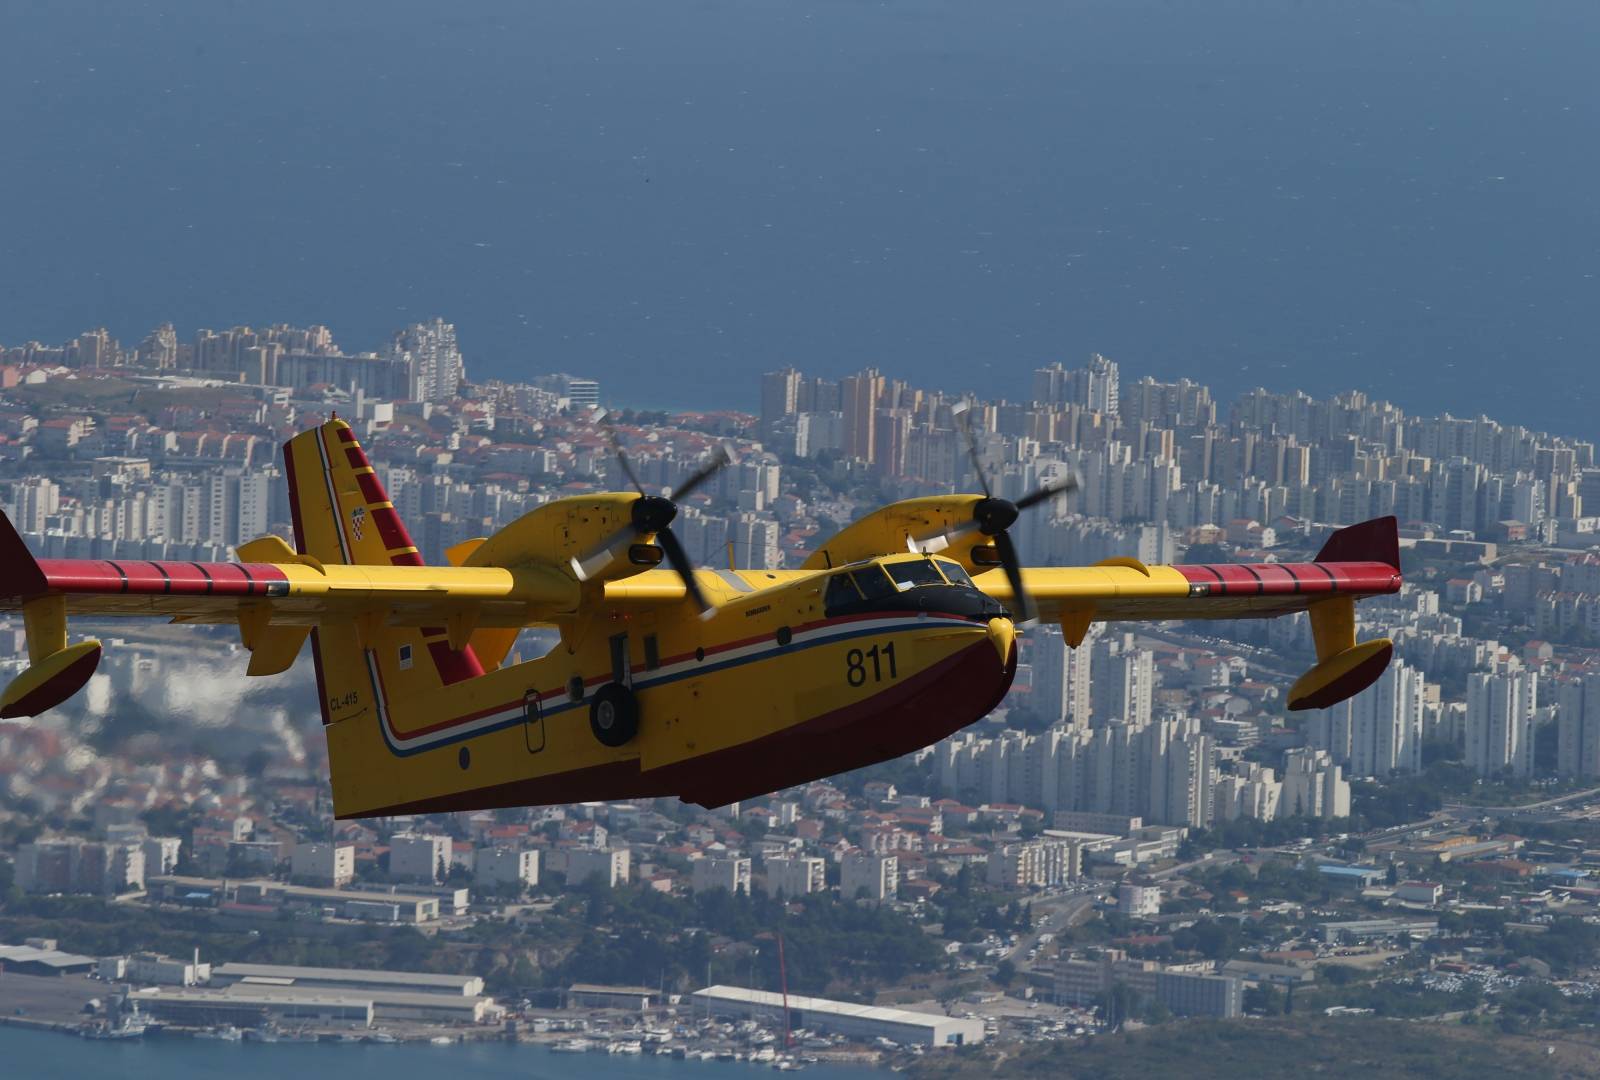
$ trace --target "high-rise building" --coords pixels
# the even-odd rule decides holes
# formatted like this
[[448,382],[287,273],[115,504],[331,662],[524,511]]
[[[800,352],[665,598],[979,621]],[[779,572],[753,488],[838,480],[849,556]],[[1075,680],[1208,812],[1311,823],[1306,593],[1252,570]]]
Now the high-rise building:
[[353,845],[318,842],[303,842],[296,844],[291,856],[291,881],[319,887],[340,888],[353,881],[355,874],[355,854]]
[[768,895],[775,896],[794,897],[820,892],[826,888],[826,861],[817,857],[796,856],[769,858],[765,860],[765,890]]
[[840,408],[843,414],[842,451],[848,457],[872,463],[876,450],[876,421],[879,401],[884,392],[885,378],[875,369],[869,369],[843,379],[839,383]]
[[853,852],[845,855],[841,864],[840,897],[851,901],[861,896],[874,901],[892,900],[897,896],[898,880],[898,856],[863,852]]
[[583,849],[575,848],[567,853],[566,881],[569,886],[574,886],[596,876],[609,888],[628,883],[630,872],[631,854],[629,849]]
[[444,835],[424,835],[404,833],[393,836],[390,841],[390,875],[396,879],[427,882],[441,881],[449,871],[452,849],[451,837]]
[[1481,775],[1488,776],[1506,772],[1517,778],[1531,777],[1533,769],[1533,728],[1537,695],[1537,674],[1507,667],[1494,672],[1477,672],[1468,676],[1466,727],[1466,762]]
[[539,851],[530,849],[500,848],[487,848],[476,851],[474,861],[474,880],[477,885],[487,887],[502,887],[531,888],[539,883]]
[[413,324],[395,333],[388,347],[388,356],[392,359],[409,359],[413,366],[413,399],[420,401],[446,401],[455,397],[466,375],[462,356],[457,344],[455,326],[437,317],[428,322]]
[[1350,700],[1351,730],[1350,770],[1354,776],[1383,778],[1396,773],[1420,773],[1422,768],[1421,749],[1426,681],[1421,672],[1396,658],[1373,685]]
[[763,437],[769,437],[776,423],[799,412],[799,402],[804,376],[797,370],[789,366],[781,370],[763,374],[761,382],[760,419]]
[[1103,635],[1092,648],[1092,715],[1096,725],[1112,720],[1119,720],[1138,726],[1148,722],[1151,718],[1155,675],[1153,654],[1148,650],[1137,648],[1132,633]]
[[1087,642],[1076,648],[1068,647],[1059,628],[1052,625],[1043,625],[1030,631],[1030,661],[1032,672],[1032,705],[1037,712],[1051,722],[1065,721],[1074,728],[1088,729],[1091,712],[1091,672],[1093,649]]
[[1568,777],[1600,777],[1600,672],[1587,672],[1560,685],[1558,693],[1558,747],[1557,770],[1560,775]]
[[1279,815],[1328,819],[1348,817],[1350,813],[1350,783],[1343,777],[1341,768],[1326,750],[1310,748],[1289,750],[1286,756],[1279,806]]
[[692,865],[691,888],[696,893],[716,889],[723,889],[733,894],[750,894],[751,859],[742,857],[706,857],[695,860]]

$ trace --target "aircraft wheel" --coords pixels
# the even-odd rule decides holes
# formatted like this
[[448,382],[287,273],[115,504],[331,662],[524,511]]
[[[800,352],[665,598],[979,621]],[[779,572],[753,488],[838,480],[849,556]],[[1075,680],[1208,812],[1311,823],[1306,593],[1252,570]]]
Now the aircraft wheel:
[[591,730],[598,741],[609,747],[620,747],[632,740],[637,733],[639,720],[638,700],[631,690],[619,683],[610,683],[602,687],[595,693],[590,706],[590,718]]

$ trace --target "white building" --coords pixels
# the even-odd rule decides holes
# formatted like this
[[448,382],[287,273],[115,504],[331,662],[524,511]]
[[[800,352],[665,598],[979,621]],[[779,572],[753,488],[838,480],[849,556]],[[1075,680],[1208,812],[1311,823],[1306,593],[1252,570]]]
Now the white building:
[[751,859],[743,857],[729,857],[725,858],[705,857],[694,861],[692,865],[691,887],[694,893],[716,889],[722,889],[735,894],[750,894]]
[[882,1038],[906,1046],[946,1046],[978,1043],[984,1040],[984,1025],[981,1019],[965,1019],[931,1013],[856,1004],[790,994],[786,997],[778,993],[718,985],[693,993],[693,1010],[731,1019],[755,1019],[771,1027],[784,1027],[784,1007],[788,1008],[793,1027],[842,1036],[862,1043]]
[[433,834],[418,834],[402,833],[391,837],[389,874],[397,880],[438,882],[448,873],[452,854],[452,841],[449,836]]
[[1278,812],[1285,816],[1301,816],[1328,819],[1349,817],[1351,805],[1351,785],[1326,749],[1301,748],[1287,751]]
[[[291,879],[301,883],[320,887],[339,888],[353,882],[355,874],[355,854],[353,846],[328,843],[301,842],[296,844],[291,856]],[[391,853],[391,868],[394,857]]]
[[1421,672],[1407,666],[1403,660],[1395,659],[1374,684],[1350,700],[1351,733],[1350,768],[1353,775],[1383,778],[1396,773],[1419,773],[1422,769],[1421,751],[1426,681]]
[[1474,673],[1468,676],[1466,728],[1466,763],[1481,775],[1488,776],[1509,771],[1515,778],[1529,778],[1533,771],[1533,729],[1537,696],[1537,674],[1507,667],[1499,671]]
[[597,850],[572,849],[567,855],[567,882],[569,886],[577,885],[596,875],[609,887],[628,883],[630,872],[630,851],[626,848]]
[[841,876],[840,897],[851,900],[863,895],[867,898],[876,901],[892,900],[897,896],[898,882],[898,857],[891,855],[854,852],[845,855],[841,864]]
[[464,362],[457,344],[455,326],[435,317],[431,322],[414,324],[396,333],[388,348],[388,358],[409,360],[412,368],[413,399],[420,401],[446,401],[455,397],[465,376]]
[[1587,777],[1600,776],[1600,673],[1585,673],[1560,685],[1558,695],[1558,751],[1557,768],[1560,775],[1570,777]]
[[180,859],[182,840],[176,837],[147,837],[139,842],[144,855],[146,877],[165,875],[173,873]]
[[1162,899],[1161,889],[1159,885],[1142,885],[1125,883],[1118,886],[1117,902],[1119,913],[1135,917],[1154,917],[1159,915]]
[[989,855],[986,873],[988,883],[1005,888],[1041,888],[1058,886],[1078,879],[1081,867],[1081,846],[1075,842],[1064,840],[1037,840],[1023,843],[1005,845]]
[[524,888],[531,888],[539,883],[539,852],[535,850],[520,850],[504,848],[480,849],[475,855],[474,880],[479,886],[492,887],[514,885]]
[[817,857],[798,856],[765,859],[765,891],[772,896],[795,897],[823,891],[826,887],[826,861]]

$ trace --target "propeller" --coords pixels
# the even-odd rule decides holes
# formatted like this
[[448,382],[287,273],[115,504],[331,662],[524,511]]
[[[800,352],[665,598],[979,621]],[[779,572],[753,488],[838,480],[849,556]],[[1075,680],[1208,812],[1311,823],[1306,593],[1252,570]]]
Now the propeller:
[[976,438],[967,419],[965,406],[960,406],[955,413],[967,444],[969,456],[985,495],[973,505],[973,518],[949,531],[926,537],[909,539],[908,546],[913,552],[930,554],[944,549],[961,536],[976,531],[991,539],[1012,591],[1017,622],[1026,624],[1033,620],[1034,612],[1023,585],[1020,560],[1008,531],[1023,511],[1072,491],[1078,487],[1077,478],[1072,475],[1042,486],[1014,501],[995,496],[980,454]]
[[652,495],[646,492],[614,430],[606,425],[608,436],[624,475],[640,496],[630,505],[630,521],[580,558],[574,556],[570,565],[579,581],[589,581],[614,561],[626,556],[629,548],[647,536],[653,536],[667,562],[683,581],[688,598],[703,615],[711,609],[696,581],[694,564],[670,527],[678,512],[678,503],[700,487],[731,460],[726,449],[719,445],[708,460],[681,482],[668,496]]

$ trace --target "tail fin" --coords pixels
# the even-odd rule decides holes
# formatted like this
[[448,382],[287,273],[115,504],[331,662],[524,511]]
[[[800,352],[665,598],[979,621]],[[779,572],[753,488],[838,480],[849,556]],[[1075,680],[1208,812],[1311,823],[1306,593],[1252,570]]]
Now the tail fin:
[[[452,648],[446,626],[393,626],[391,611],[375,610],[351,616],[349,623],[325,623],[312,632],[312,648],[323,718],[328,734],[336,813],[357,798],[351,791],[377,764],[368,755],[384,752],[377,733],[393,748],[427,725],[446,704],[450,689],[485,672],[471,646]],[[348,423],[335,419],[292,438],[284,449],[297,550],[326,564],[420,566],[424,562]]]
[[1373,519],[1339,529],[1329,535],[1313,561],[1319,563],[1346,562],[1374,562],[1386,564],[1398,571],[1400,566],[1398,527],[1396,516],[1388,516]]
[[423,565],[423,560],[349,425],[335,418],[317,428],[300,433],[284,445],[284,454],[297,549],[325,564],[370,565]]

